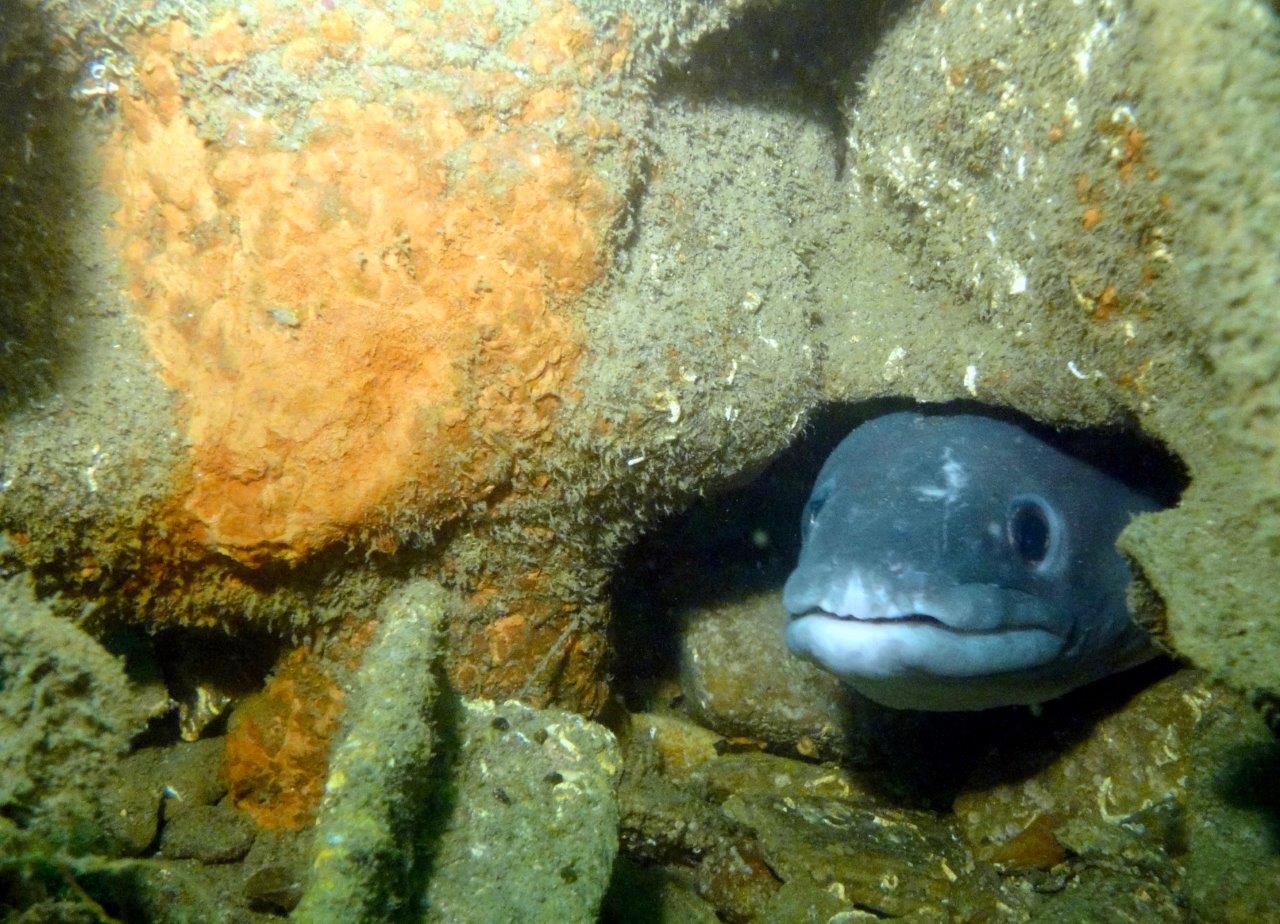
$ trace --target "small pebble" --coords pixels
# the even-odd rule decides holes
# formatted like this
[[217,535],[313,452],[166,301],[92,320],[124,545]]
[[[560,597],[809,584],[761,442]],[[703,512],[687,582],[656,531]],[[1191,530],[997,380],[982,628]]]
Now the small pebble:
[[259,868],[247,877],[244,887],[244,895],[250,909],[259,912],[286,915],[293,911],[301,898],[303,885],[301,876],[291,867],[280,864],[273,864]]
[[243,858],[252,846],[256,832],[252,823],[225,803],[211,806],[194,806],[166,823],[161,833],[159,854],[167,858],[176,859],[194,859],[207,864],[235,862]]

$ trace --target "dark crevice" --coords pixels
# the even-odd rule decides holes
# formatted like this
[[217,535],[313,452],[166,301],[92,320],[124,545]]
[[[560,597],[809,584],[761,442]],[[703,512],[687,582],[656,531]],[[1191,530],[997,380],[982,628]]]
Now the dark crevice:
[[1280,855],[1280,793],[1274,784],[1280,773],[1280,742],[1259,741],[1236,744],[1223,755],[1221,766],[1213,782],[1216,795],[1235,810],[1257,816],[1263,821],[1267,837],[1267,846],[1273,854]]
[[106,633],[100,640],[107,650],[123,658],[126,674],[137,685],[163,684],[174,706],[151,720],[130,742],[132,750],[170,745],[181,740],[183,730],[179,709],[195,709],[203,695],[212,693],[225,698],[222,711],[190,726],[199,728],[200,737],[216,737],[225,733],[227,717],[234,703],[262,689],[283,648],[282,641],[264,632],[250,632],[234,635],[214,629],[186,627],[171,627],[152,633],[135,626]]
[[647,671],[657,676],[671,676],[677,649],[672,633],[680,631],[672,613],[693,603],[709,607],[773,588],[780,590],[799,553],[799,519],[817,472],[834,447],[860,423],[891,412],[912,409],[928,414],[978,414],[1016,424],[1044,441],[1103,470],[1168,506],[1174,505],[1189,481],[1184,463],[1158,441],[1133,428],[1055,429],[1017,411],[964,401],[924,406],[908,399],[888,398],[864,402],[832,404],[814,414],[801,437],[750,483],[738,489],[704,498],[659,526],[629,552],[614,581],[615,642],[621,654],[620,678],[625,691]]
[[729,28],[704,37],[662,75],[659,93],[699,100],[722,99],[741,105],[786,109],[825,126],[833,139],[833,154],[839,172],[843,173],[846,129],[841,100],[860,79],[880,39],[907,4],[904,0],[810,0],[775,7],[763,5],[746,10]]
[[433,726],[436,735],[428,767],[408,804],[415,808],[400,819],[400,842],[411,845],[412,855],[405,871],[402,889],[403,905],[395,920],[422,920],[422,907],[429,905],[430,885],[441,840],[456,810],[459,796],[458,781],[458,766],[462,753],[462,729],[465,718],[461,699],[441,675],[436,677],[439,692],[432,705]]
[[[801,437],[746,486],[704,498],[658,527],[630,550],[612,583],[614,668],[618,688],[630,708],[644,709],[662,705],[654,697],[670,693],[679,676],[679,637],[692,613],[764,593],[780,591],[799,554],[799,518],[819,468],[836,445],[858,424],[887,413],[913,408],[927,414],[976,413],[1019,425],[1058,448],[1087,461],[1170,505],[1189,482],[1185,467],[1172,452],[1134,428],[1061,430],[1041,424],[1019,412],[967,402],[923,406],[906,399],[891,398],[857,403],[831,404],[814,414]],[[1086,733],[1092,723],[1171,670],[1169,661],[1162,660],[1092,685],[1046,705],[1039,716],[1018,707],[966,714],[917,713],[885,710],[876,734],[892,744],[880,749],[885,766],[879,774],[904,801],[946,807],[954,793],[985,766],[1002,779],[1024,777]],[[934,742],[945,739],[956,744],[940,752]]]

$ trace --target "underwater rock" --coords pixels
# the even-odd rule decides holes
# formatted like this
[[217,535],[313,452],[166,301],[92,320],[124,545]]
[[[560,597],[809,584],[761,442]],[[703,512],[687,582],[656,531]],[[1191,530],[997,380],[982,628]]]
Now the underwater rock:
[[125,856],[138,856],[154,846],[161,824],[177,818],[189,810],[213,805],[225,796],[228,790],[223,761],[223,739],[212,738],[162,747],[143,747],[119,761],[120,784],[105,794],[107,826]]
[[[535,443],[542,437],[577,365],[582,339],[569,307],[598,279],[621,200],[614,183],[627,174],[615,111],[625,102],[602,92],[628,58],[626,27],[599,28],[570,6],[519,5],[503,15],[450,3],[451,10],[382,10],[356,28],[357,4],[325,11],[307,36],[307,14],[288,5],[256,10],[249,24],[231,8],[187,20],[155,17],[124,44],[143,67],[116,90],[123,118],[105,145],[101,188],[119,203],[108,245],[120,256],[142,334],[164,382],[180,396],[192,472],[177,492],[173,533],[245,563],[298,560],[345,536],[386,531],[388,509],[422,530],[435,528],[490,492],[510,454],[494,450],[499,442]],[[449,42],[463,41],[477,53],[451,61]],[[346,62],[355,60],[369,77],[354,85]]]
[[679,860],[696,862],[719,845],[750,840],[750,832],[722,817],[706,800],[701,786],[691,778],[691,771],[714,758],[715,754],[705,755],[690,767],[688,761],[680,758],[670,759],[669,735],[659,737],[649,716],[635,716],[632,721],[624,752],[625,764],[618,788],[622,845],[627,857],[652,863]]
[[[161,823],[161,793],[152,787],[131,784],[117,787],[103,797],[106,810],[105,826],[114,843],[114,852],[126,857],[136,857],[142,855],[154,847]],[[122,766],[122,773],[127,772],[127,768]]]
[[1001,895],[993,868],[975,861],[949,819],[940,814],[896,807],[845,770],[766,754],[730,754],[706,760],[685,776],[665,778],[651,740],[640,736],[629,743],[622,789],[624,847],[629,858],[684,873],[701,895],[731,920],[806,920],[800,909],[826,907],[835,896],[838,910],[864,909],[880,914],[934,913],[988,906]]
[[720,755],[726,742],[722,735],[691,721],[683,715],[666,712],[647,712],[630,714],[626,737],[630,740],[640,739],[652,748],[655,768],[659,766],[664,777],[676,780],[685,779],[700,766]]
[[1280,138],[1280,121],[1273,117],[1280,92],[1280,18],[1274,4],[1244,0],[1196,0],[1174,9],[1155,0],[1135,0],[1133,10],[1141,26],[1136,72],[1160,131],[1151,133],[1151,161],[1161,172],[1182,232],[1171,245],[1184,297],[1170,305],[1170,325],[1185,325],[1208,360],[1211,395],[1204,405],[1207,428],[1196,414],[1174,412],[1156,432],[1188,460],[1193,483],[1178,508],[1134,525],[1122,540],[1122,549],[1135,558],[1168,607],[1167,632],[1173,647],[1182,655],[1241,689],[1280,689],[1280,616],[1274,604],[1280,579],[1280,403],[1280,297],[1274,282],[1280,275],[1280,204],[1274,194]]
[[7,920],[35,921],[103,921],[105,909],[113,909],[117,920],[169,922],[221,922],[233,920],[233,916],[219,905],[192,873],[191,864],[181,861],[124,860],[96,855],[70,856],[51,849],[49,843],[26,832],[14,832],[7,822],[0,822],[0,881],[4,886],[3,908]]
[[853,310],[826,310],[824,390],[832,401],[858,400],[891,390],[927,400],[970,398],[1011,406],[1045,422],[1136,427],[1163,442],[1186,463],[1191,483],[1177,508],[1135,519],[1118,543],[1168,609],[1150,628],[1178,652],[1245,689],[1280,685],[1280,624],[1273,605],[1280,573],[1280,439],[1273,422],[1280,393],[1280,341],[1274,280],[1277,263],[1275,201],[1265,190],[1276,170],[1274,101],[1280,78],[1280,21],[1266,3],[1198,0],[1187,7],[1101,0],[1064,4],[972,1],[914,6],[885,34],[868,69],[851,71],[841,102],[847,119],[854,231],[834,245],[862,277],[835,276],[823,289],[845,285]]
[[623,857],[656,872],[646,886],[653,903],[665,901],[667,871],[731,920],[747,919],[779,886],[779,881],[764,863],[754,831],[721,813],[697,770],[706,760],[690,767],[671,767],[670,752],[652,732],[651,717],[638,717],[632,724],[625,746],[625,765],[618,789]]
[[622,922],[635,920],[680,922],[684,924],[717,924],[721,919],[716,913],[714,906],[701,898],[689,886],[660,868],[645,868],[620,857],[615,863],[609,891],[605,898],[601,920]]
[[[1144,814],[1159,806],[1177,806],[1180,813],[1185,811],[1197,740],[1222,715],[1245,708],[1240,698],[1212,686],[1194,671],[1182,671],[1153,684],[1107,714],[1082,714],[1078,723],[1064,714],[1063,703],[1043,720],[1059,736],[1057,742],[1034,735],[1026,741],[1006,740],[968,782],[969,791],[956,798],[955,813],[974,847],[1007,843],[1043,818],[1056,818],[1055,828],[1069,822],[1095,829],[1119,825],[1139,839],[1147,838],[1149,850],[1167,850],[1165,831],[1143,826]],[[999,777],[1014,774],[1025,765],[1025,778],[1005,783]]]
[[[292,2],[253,9],[220,2],[184,10],[92,0],[30,4],[0,54],[49,79],[20,87],[22,118],[4,151],[30,164],[18,185],[33,202],[51,188],[76,208],[36,217],[34,242],[79,268],[75,283],[13,301],[24,325],[39,333],[38,316],[81,318],[60,340],[23,342],[6,381],[41,367],[57,379],[40,393],[77,419],[57,435],[26,407],[4,419],[4,523],[21,522],[26,560],[75,559],[72,581],[95,590],[127,571],[152,590],[134,598],[150,619],[295,620],[301,597],[333,599],[312,585],[276,595],[228,577],[226,557],[254,567],[300,560],[349,541],[382,556],[425,543],[436,528],[474,507],[486,520],[488,499],[511,483],[515,459],[534,458],[550,441],[582,352],[581,303],[608,268],[616,223],[638,166],[636,132],[645,97],[620,91],[621,72],[631,58],[632,21],[610,11],[539,2],[480,8],[465,1],[375,12],[345,0],[319,14]],[[348,574],[341,607],[375,600],[385,587],[376,574]],[[32,227],[31,209],[6,208],[0,219],[8,233]],[[47,126],[27,115],[46,97],[68,103]],[[61,377],[63,354],[89,353],[75,377]],[[52,514],[49,494],[61,493],[77,510]],[[520,490],[541,490],[534,474],[522,470]],[[184,590],[172,595],[166,581],[180,573]]]
[[[1158,920],[1172,907],[1189,907],[1208,919],[1243,923],[1267,916],[1280,880],[1280,861],[1272,848],[1276,809],[1267,778],[1280,763],[1280,748],[1240,696],[1209,683],[1195,671],[1183,671],[1160,680],[1108,714],[1082,715],[1083,726],[1047,712],[1044,720],[1057,725],[1057,744],[1004,741],[954,804],[957,822],[977,854],[1006,868],[1050,868],[1064,862],[1085,877],[1045,907],[1052,920],[1073,920],[1087,908],[1100,908],[1097,895],[1110,891],[1124,905],[1144,909],[1138,920]],[[1106,883],[1084,870],[1108,868],[1116,878]],[[1078,888],[1086,879],[1094,882],[1094,891]],[[1013,777],[1013,782],[995,782],[998,776]]]
[[810,798],[800,794],[785,794],[780,786],[772,793],[735,793],[724,805],[727,815],[757,830],[765,862],[785,881],[813,883],[814,890],[825,888],[833,891],[842,902],[884,916],[899,917],[908,914],[962,915],[990,903],[995,882],[989,870],[985,877],[973,875],[973,865],[954,832],[932,814],[850,806],[842,801]]
[[707,726],[725,735],[754,737],[769,743],[774,749],[810,756],[858,758],[866,754],[865,718],[877,708],[829,674],[789,653],[784,640],[785,615],[778,592],[771,591],[688,611],[680,637],[680,684],[685,696],[684,708]]
[[120,764],[120,773],[130,781],[130,788],[149,791],[157,799],[164,798],[164,819],[172,819],[195,807],[212,805],[224,797],[228,790],[223,758],[224,742],[222,738],[210,738],[161,747],[144,747],[125,757]]
[[256,829],[251,821],[224,802],[216,805],[202,805],[191,808],[172,819],[166,819],[159,842],[159,855],[171,859],[193,859],[206,864],[228,863],[240,860],[250,851],[256,835]]
[[[52,614],[48,604],[37,601],[28,578],[0,578],[0,749],[0,808],[5,816],[76,853],[102,844],[107,812],[102,800],[118,786],[117,763],[133,735],[144,730],[151,708],[126,679],[122,664],[79,627]],[[155,804],[151,812],[154,831]]]
[[[345,621],[367,622],[405,573],[426,574],[466,599],[448,621],[449,674],[460,693],[601,711],[607,704],[607,586],[621,551],[660,516],[756,472],[797,439],[814,409],[890,398],[983,400],[1053,424],[1123,427],[1159,439],[1186,464],[1191,482],[1178,507],[1136,521],[1122,536],[1160,639],[1239,688],[1280,688],[1280,533],[1275,204],[1277,14],[1261,0],[879,3],[664,0],[440,0],[429,3],[41,0],[6,5],[0,67],[9,80],[0,145],[0,559],[59,591],[32,621],[9,620],[17,663],[51,665],[45,684],[85,675],[87,687],[0,715],[64,748],[57,766],[23,747],[4,751],[0,792],[35,823],[88,817],[114,747],[129,735],[118,673],[68,620],[92,608],[94,627],[211,625],[231,635],[260,630],[319,651]],[[1189,795],[1206,820],[1189,826],[1152,795],[1163,780],[1161,706],[1145,700],[1113,727],[1136,740],[1124,759],[1092,739],[1067,763],[1040,738],[1025,745],[1075,818],[1027,815],[1056,800],[1000,778],[973,824],[913,813],[859,789],[787,803],[762,775],[798,775],[761,755],[706,755],[707,741],[684,731],[665,739],[678,783],[650,773],[628,797],[626,841],[640,862],[682,864],[723,914],[825,912],[840,891],[876,902],[856,863],[914,878],[889,900],[933,914],[943,878],[863,836],[881,811],[901,843],[948,858],[981,853],[957,889],[1023,910],[1060,867],[1110,895],[1098,858],[1187,836],[1189,889],[1201,911],[1256,912],[1268,873],[1254,803]],[[456,780],[457,812],[443,811],[432,899],[462,907],[477,882],[517,875],[521,911],[543,897],[566,916],[591,917],[603,889],[616,826],[607,768],[590,769],[579,793],[560,765],[574,760],[484,725],[498,717],[518,729],[573,725],[586,761],[614,753],[597,726],[507,706],[452,705],[507,803],[438,726],[436,781]],[[289,827],[311,821],[343,703],[339,678],[309,674],[303,654],[279,663],[255,732],[233,721],[232,797]],[[706,719],[737,736],[758,721],[772,747],[849,758],[825,699],[809,713],[743,701],[776,688],[709,644],[755,638],[708,626],[687,682],[706,699]],[[1117,767],[1136,793],[1127,834],[1088,807],[1089,789],[1061,768],[1089,776]],[[825,845],[832,829],[854,845],[822,869],[844,878],[816,884],[775,856],[781,846]],[[145,853],[157,834],[158,803],[148,791],[124,815],[126,849]],[[146,862],[107,877],[139,890],[196,861]],[[1150,867],[1160,909],[1173,866]],[[728,786],[730,757],[762,777]],[[992,868],[1014,866],[1010,889],[988,888]],[[1155,756],[1150,780],[1133,770],[1140,745]],[[48,875],[53,902],[68,897],[61,867]],[[287,874],[260,892],[293,898]],[[941,739],[918,734],[913,759]],[[764,826],[758,838],[729,812]]]
[[[1242,697],[1207,682],[1199,672],[1151,666],[1046,704],[1038,718],[1025,710],[940,716],[886,711],[877,734],[894,744],[862,766],[818,765],[769,753],[731,753],[670,716],[634,715],[621,791],[624,856],[686,878],[723,913],[765,920],[807,920],[814,909],[947,915],[1003,904],[1009,920],[1105,916],[1106,901],[1115,901],[1139,920],[1154,921],[1192,905],[1208,918],[1243,922],[1256,918],[1274,893],[1280,868],[1269,845],[1275,815],[1265,778],[1280,759],[1280,749]],[[701,865],[728,843],[744,858],[737,878],[750,883],[751,856],[761,858],[774,881],[771,890],[715,891]]]
[[1188,919],[1184,901],[1165,884],[1152,882],[1150,876],[1139,873],[1125,873],[1117,869],[1103,870],[1086,868],[1061,884],[1045,888],[1048,896],[1037,906],[1033,920],[1050,924],[1076,924],[1083,921],[1112,921],[1121,920],[1135,924],[1159,924]]
[[294,869],[288,866],[271,865],[258,868],[246,879],[244,887],[244,896],[249,908],[255,911],[285,915],[294,910],[303,895],[303,877]]
[[1206,713],[1201,732],[1192,743],[1188,792],[1180,830],[1185,840],[1185,889],[1190,907],[1208,920],[1245,924],[1274,916],[1280,885],[1280,798],[1275,782],[1280,776],[1280,745],[1255,715],[1245,709],[1216,709]]
[[239,898],[249,909],[263,913],[288,914],[294,910],[302,897],[309,867],[309,850],[312,832],[260,831],[242,865]]
[[[394,580],[379,564],[431,548],[436,576],[472,597],[476,613],[450,626],[464,693],[515,695],[509,664],[481,656],[493,646],[513,653],[533,695],[594,711],[604,704],[601,588],[620,549],[660,512],[753,471],[792,441],[818,402],[975,397],[1055,423],[1126,424],[1164,441],[1187,462],[1193,481],[1182,508],[1139,520],[1121,542],[1170,609],[1156,630],[1184,654],[1249,686],[1270,686],[1275,562],[1275,376],[1270,221],[1239,220],[1219,235],[1216,216],[1274,207],[1259,189],[1277,146],[1253,143],[1275,74],[1276,17],[1264,4],[1240,0],[1236,17],[1203,0],[1188,19],[1159,4],[970,2],[914,6],[889,19],[877,4],[515,2],[490,8],[455,0],[370,15],[354,0],[317,13],[291,2],[247,11],[227,0],[188,9],[111,0],[28,4],[0,52],[21,73],[4,154],[15,192],[0,211],[14,291],[3,309],[14,335],[1,371],[17,401],[2,421],[0,516],[21,560],[120,618],[313,629],[374,606]],[[1220,40],[1242,51],[1222,107],[1211,61]],[[1264,642],[1238,646],[1228,625]],[[359,164],[359,184],[331,165]]]
[[[672,60],[690,58],[701,38],[732,25],[738,2],[433,4],[376,11],[346,0],[318,13],[292,2],[248,9],[227,1],[183,9],[115,0],[49,1],[23,8],[24,30],[6,36],[3,54],[48,81],[20,87],[21,137],[13,137],[16,200],[69,204],[63,211],[0,211],[5,238],[45,242],[10,254],[17,278],[43,279],[46,266],[74,267],[73,284],[14,296],[22,332],[58,318],[58,337],[22,336],[3,367],[5,382],[40,372],[49,382],[2,420],[0,525],[16,534],[22,562],[47,569],[117,619],[308,631],[372,609],[395,580],[377,565],[433,547],[433,574],[471,597],[476,611],[449,626],[461,692],[562,702],[591,712],[605,703],[602,589],[615,555],[660,510],[773,455],[792,437],[812,399],[816,361],[804,312],[812,300],[808,262],[837,189],[829,128],[787,105],[759,109],[682,90],[657,105],[655,89]],[[35,115],[48,97],[67,102],[45,126]],[[707,321],[712,334],[693,345],[686,332]]]
[[263,690],[244,699],[232,713],[224,740],[226,774],[234,804],[266,829],[297,830],[313,822],[321,800],[333,735],[338,730],[345,692],[334,675],[336,667],[303,646],[283,658]]
[[428,845],[430,876],[423,902],[423,920],[456,922],[595,921],[618,846],[618,807],[614,789],[622,765],[616,741],[606,729],[573,714],[555,710],[536,710],[520,704],[465,700],[461,704],[455,754],[440,767],[447,776],[435,778],[435,812],[441,813],[434,842]]

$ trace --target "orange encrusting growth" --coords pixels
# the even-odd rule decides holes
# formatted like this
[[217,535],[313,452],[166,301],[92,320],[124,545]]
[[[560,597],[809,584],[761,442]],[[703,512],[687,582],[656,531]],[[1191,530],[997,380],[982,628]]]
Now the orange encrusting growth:
[[286,657],[264,689],[246,700],[234,711],[225,741],[225,763],[232,803],[265,829],[298,830],[313,822],[322,796],[332,738],[338,727],[345,698],[341,687],[306,648],[298,648]]
[[376,623],[347,621],[329,643],[323,656],[302,645],[283,656],[263,689],[240,702],[232,712],[224,747],[224,763],[232,803],[265,829],[298,830],[313,822],[322,798],[333,737],[337,732],[345,702],[345,684],[355,671],[376,628]]
[[[439,523],[490,489],[505,448],[542,437],[567,390],[582,346],[571,303],[599,278],[606,261],[605,240],[622,200],[593,170],[590,144],[601,132],[600,121],[580,115],[579,87],[570,80],[528,88],[518,118],[504,123],[486,110],[486,93],[511,103],[512,81],[506,72],[476,70],[466,103],[424,90],[402,90],[385,104],[338,97],[312,103],[304,143],[286,148],[281,125],[247,110],[215,144],[200,135],[200,105],[184,95],[183,79],[200,61],[240,61],[263,43],[220,21],[199,41],[179,22],[150,35],[139,50],[139,93],[121,98],[123,120],[107,146],[104,182],[120,202],[113,233],[150,346],[168,383],[183,397],[192,466],[181,533],[247,563],[297,559],[360,528],[372,527],[392,505],[408,505],[426,523]],[[592,36],[566,5],[552,10],[509,43],[536,70],[571,59]],[[309,37],[359,55],[359,35],[330,17],[312,37],[289,22],[274,31],[282,44]],[[370,29],[374,39],[415,49],[387,29]]]

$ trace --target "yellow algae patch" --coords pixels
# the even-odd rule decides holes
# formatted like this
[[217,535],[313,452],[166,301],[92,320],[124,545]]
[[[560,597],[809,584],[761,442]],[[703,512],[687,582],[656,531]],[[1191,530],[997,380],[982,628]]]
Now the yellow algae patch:
[[[482,93],[511,83],[479,70],[464,110],[438,92],[402,91],[386,104],[335,97],[308,106],[306,140],[285,146],[281,127],[249,111],[214,144],[202,137],[199,104],[184,93],[184,79],[195,66],[186,48],[225,62],[242,60],[237,29],[220,20],[215,34],[196,40],[178,23],[148,38],[139,52],[138,92],[121,98],[122,123],[107,145],[104,183],[120,202],[113,234],[147,338],[167,383],[184,398],[192,475],[181,502],[186,536],[248,563],[296,558],[375,522],[388,507],[408,505],[426,523],[438,523],[490,489],[503,457],[542,435],[565,392],[581,347],[570,303],[600,276],[605,260],[604,238],[622,202],[593,171],[590,159],[565,143],[566,131],[590,138],[592,121],[576,121],[576,87],[529,88],[523,117],[509,126],[485,113]],[[330,15],[319,26],[325,42],[356,42],[349,20]],[[535,43],[540,59],[572,54],[587,38],[574,33],[572,41]],[[567,29],[560,10],[542,31]],[[281,46],[295,32],[280,28]],[[540,117],[558,119],[554,132]]]

